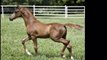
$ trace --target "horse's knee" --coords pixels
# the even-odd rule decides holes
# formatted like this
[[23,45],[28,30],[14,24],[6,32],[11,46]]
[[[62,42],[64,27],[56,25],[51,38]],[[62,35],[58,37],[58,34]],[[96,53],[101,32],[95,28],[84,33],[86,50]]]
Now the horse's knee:
[[67,42],[62,43],[67,46],[68,44],[69,46],[70,41],[68,40],[65,41]]
[[22,43],[23,45],[26,41],[30,40],[30,38],[26,37],[23,39],[22,38]]
[[67,46],[67,48],[72,48],[72,45],[69,43]]
[[22,43],[23,44],[26,42],[23,40]]

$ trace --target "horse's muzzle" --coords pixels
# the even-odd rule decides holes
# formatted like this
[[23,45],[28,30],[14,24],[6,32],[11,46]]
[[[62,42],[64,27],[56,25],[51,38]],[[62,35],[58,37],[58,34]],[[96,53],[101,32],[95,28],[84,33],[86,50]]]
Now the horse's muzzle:
[[14,21],[13,20],[10,16],[9,19],[10,21]]

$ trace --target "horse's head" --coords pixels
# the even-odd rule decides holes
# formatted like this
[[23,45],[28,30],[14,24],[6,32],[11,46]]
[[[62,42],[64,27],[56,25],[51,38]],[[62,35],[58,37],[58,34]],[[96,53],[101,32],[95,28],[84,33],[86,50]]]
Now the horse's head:
[[9,16],[10,21],[12,21],[17,18],[20,17],[21,17],[21,10],[20,12],[21,7],[19,6],[17,6],[16,10],[12,13],[10,17]]

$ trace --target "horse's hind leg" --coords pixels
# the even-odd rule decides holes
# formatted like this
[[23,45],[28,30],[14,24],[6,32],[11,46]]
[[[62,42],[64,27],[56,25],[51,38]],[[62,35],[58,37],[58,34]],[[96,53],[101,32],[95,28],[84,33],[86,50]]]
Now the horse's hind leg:
[[73,56],[72,55],[72,45],[71,47],[70,42],[67,46],[67,48],[70,54],[72,60],[74,60]]
[[[74,59],[72,56],[72,47],[70,43],[67,45],[67,47],[67,48],[69,52],[72,60]],[[66,34],[62,37],[65,39],[66,39]],[[65,45],[66,46],[64,43],[65,46],[64,47],[62,50],[63,53],[63,50],[65,47],[66,49]]]
[[30,40],[28,37],[26,37],[22,39],[22,44],[24,48],[25,53],[29,54],[27,55],[33,55],[26,49],[25,42],[26,42]]
[[70,41],[67,40],[63,38],[56,39],[58,38],[53,38],[52,40],[56,42],[63,43],[64,45],[63,49],[61,51],[61,56],[65,58],[64,52],[66,48]]
[[64,52],[66,48],[70,41],[66,40],[62,38],[61,41],[62,42],[64,46],[62,50],[61,51],[61,55],[64,59],[65,57]]

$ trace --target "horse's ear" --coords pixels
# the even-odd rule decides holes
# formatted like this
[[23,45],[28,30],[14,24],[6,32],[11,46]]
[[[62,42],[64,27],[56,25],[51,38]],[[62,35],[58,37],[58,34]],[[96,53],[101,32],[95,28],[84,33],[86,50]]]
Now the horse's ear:
[[21,8],[18,4],[17,7],[19,10]]

